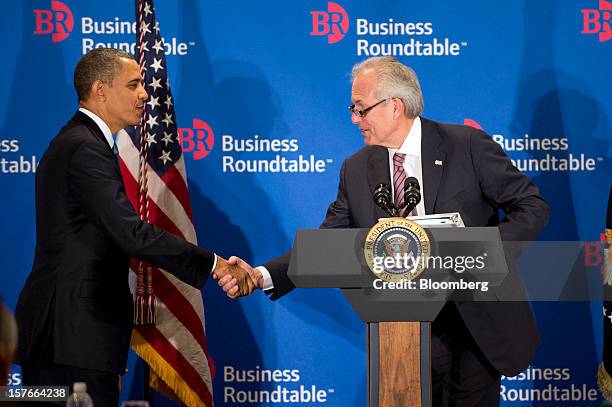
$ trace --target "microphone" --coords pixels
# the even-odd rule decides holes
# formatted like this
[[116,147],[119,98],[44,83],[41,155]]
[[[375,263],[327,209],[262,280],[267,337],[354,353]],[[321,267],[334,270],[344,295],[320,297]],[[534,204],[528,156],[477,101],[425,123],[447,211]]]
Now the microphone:
[[405,213],[409,215],[412,211],[418,204],[421,200],[420,186],[418,180],[414,177],[409,177],[405,179],[404,188],[404,202],[406,205],[406,209]]
[[392,203],[391,192],[391,187],[387,184],[381,183],[376,186],[374,192],[373,197],[376,204],[391,216],[396,216],[390,209],[395,209]]

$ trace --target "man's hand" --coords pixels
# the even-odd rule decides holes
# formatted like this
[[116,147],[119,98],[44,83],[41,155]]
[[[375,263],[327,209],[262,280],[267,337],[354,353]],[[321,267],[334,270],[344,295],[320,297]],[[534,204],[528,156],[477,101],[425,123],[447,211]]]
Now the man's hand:
[[248,276],[249,289],[244,289],[244,283],[241,284],[241,280],[235,277],[231,274],[221,275],[217,274],[216,268],[212,278],[219,279],[219,284],[226,293],[228,297],[232,299],[251,294],[256,289],[263,289],[263,276],[259,270],[253,268],[243,260],[233,255],[226,263],[228,268],[236,267]]
[[[230,298],[236,298],[240,296],[245,296],[250,294],[254,291],[256,283],[246,268],[239,266],[236,261],[229,262],[217,255],[217,263],[214,271],[213,272],[213,278],[222,281],[227,284],[231,282],[232,296],[229,295],[228,291],[224,289]],[[222,285],[220,281],[219,285]]]

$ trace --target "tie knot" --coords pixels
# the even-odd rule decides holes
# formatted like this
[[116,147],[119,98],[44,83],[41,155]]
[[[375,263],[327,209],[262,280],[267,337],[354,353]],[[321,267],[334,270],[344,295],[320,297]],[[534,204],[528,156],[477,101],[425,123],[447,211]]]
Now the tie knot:
[[399,165],[403,165],[406,154],[399,153],[395,153],[393,157],[394,164]]
[[119,152],[116,141],[113,145],[112,150],[114,154],[114,155],[118,157],[119,156]]

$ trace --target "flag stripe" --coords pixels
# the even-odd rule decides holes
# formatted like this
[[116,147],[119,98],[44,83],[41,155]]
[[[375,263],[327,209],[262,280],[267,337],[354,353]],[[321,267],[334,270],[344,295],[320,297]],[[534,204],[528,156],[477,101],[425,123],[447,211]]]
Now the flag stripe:
[[[204,328],[204,321],[199,317],[204,314],[203,302],[201,300],[201,291],[183,282],[167,271],[157,268],[169,282],[171,284],[183,295],[185,299],[191,306],[194,312],[200,320],[203,330]],[[130,278],[133,278],[133,281],[130,281],[130,288],[133,293],[136,281],[136,275],[135,271],[139,264],[139,260],[134,258],[130,260]],[[202,349],[207,350],[206,345]]]
[[167,171],[160,178],[172,192],[182,204],[185,212],[190,221],[193,222],[192,214],[192,210],[190,202],[188,188],[184,178],[178,170],[175,165]]
[[195,240],[195,231],[192,223],[186,211],[184,204],[178,200],[174,193],[166,188],[165,184],[153,170],[149,167],[149,195],[160,208],[164,208],[164,212],[169,216],[179,229],[183,231],[183,234],[188,241],[192,241]]
[[201,378],[199,373],[185,357],[179,352],[166,335],[153,326],[137,326],[138,332],[155,348],[166,361],[168,361],[181,376],[198,394],[204,394],[209,393],[206,384]]
[[[171,387],[171,391],[175,391],[181,401],[182,400],[184,405],[200,407],[204,405],[203,398],[199,395],[191,388],[168,362],[144,339],[135,328],[132,332],[131,344],[134,350],[143,360],[151,366],[154,373],[149,377],[149,382],[154,389],[158,389],[162,386],[165,388]],[[158,374],[161,373],[163,377]]]
[[[172,281],[156,268],[154,268],[154,279],[156,290],[156,294],[163,303],[167,304],[168,308],[173,310],[179,319],[192,334],[202,348],[205,353],[207,353],[207,345],[205,339],[202,320],[197,313],[197,302],[201,303],[200,291],[195,289],[179,280],[174,277]],[[149,208],[156,225],[170,232],[182,237],[179,231],[156,205],[151,202]],[[191,302],[181,292],[190,289],[197,291],[197,295]],[[123,178],[129,180],[136,186],[135,180],[130,175]],[[132,200],[132,204],[135,204],[137,198],[135,195]],[[133,270],[137,266],[133,264],[132,266]],[[183,287],[176,287],[180,285]]]
[[[194,337],[176,317],[176,315],[163,304],[158,303],[159,317],[159,322],[156,326],[159,331],[167,337],[172,344],[189,344],[189,346],[182,346],[178,349],[183,356],[192,363],[193,368],[201,373],[208,372],[208,363],[210,358],[201,346],[196,342]],[[202,378],[207,385],[211,385],[209,376],[203,376]]]
[[182,179],[187,180],[186,169],[185,164],[184,155],[180,155],[182,156],[176,161],[175,167],[181,175]]
[[194,310],[192,306],[176,287],[173,285],[159,269],[154,268],[154,278],[156,293],[160,300],[164,302],[168,309],[174,313],[185,326],[202,347],[202,351],[206,352],[206,343],[202,321]]
[[[181,235],[187,240],[194,243],[197,241],[193,224],[186,211],[185,205],[167,188],[165,183],[149,165],[147,173],[149,178],[148,182],[150,198],[160,210],[164,212],[176,227],[181,231]],[[129,173],[133,179],[137,189],[138,171],[138,151],[127,134],[124,137],[118,138],[117,144],[126,169],[123,173],[124,177]],[[187,208],[191,211],[191,207],[187,204]],[[128,183],[126,181],[126,189]]]
[[182,232],[172,221],[167,215],[166,217],[166,212],[162,210],[150,199],[149,204],[149,221],[159,227],[174,234],[175,235],[184,239],[185,237]]
[[[215,368],[214,363],[207,350],[207,344],[204,338],[203,343],[197,342],[192,334],[181,320],[177,318],[176,309],[170,310],[165,303],[164,304],[158,296],[159,303],[157,305],[158,324],[156,326],[167,338],[171,338],[172,343],[176,343],[191,344],[188,346],[182,346],[179,350],[186,359],[190,360],[195,369],[201,372],[203,380],[212,388],[210,376],[214,377]],[[182,291],[191,305],[194,306],[195,313],[198,317],[203,314],[203,305],[200,291],[189,286],[191,290],[191,294],[185,291]],[[170,284],[175,284],[178,282],[181,287],[186,285],[171,274],[163,270],[158,270],[169,280]],[[134,259],[131,265],[130,276],[133,280],[131,287],[135,287],[135,283],[136,275],[133,271],[137,265]],[[204,328],[204,323],[202,320],[198,325]],[[199,307],[196,305],[199,300]]]
[[193,367],[156,327],[148,325],[144,326],[140,326],[134,327],[138,332],[180,375],[191,388],[193,388],[208,406],[212,406],[212,396],[205,383],[200,376],[200,375]]
[[[159,227],[184,239],[182,231],[173,223],[171,219],[166,216],[166,212],[159,208],[151,198],[149,201],[149,209],[150,217],[149,221]],[[129,171],[129,169],[124,165],[122,165],[122,174],[128,197],[134,208],[137,208],[138,197],[137,194],[137,182]]]

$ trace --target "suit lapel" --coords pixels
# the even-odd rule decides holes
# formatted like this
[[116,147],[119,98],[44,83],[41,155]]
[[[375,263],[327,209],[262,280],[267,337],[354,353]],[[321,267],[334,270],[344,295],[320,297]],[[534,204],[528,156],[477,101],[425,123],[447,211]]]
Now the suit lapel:
[[446,153],[443,148],[444,146],[435,124],[431,121],[421,117],[422,130],[421,147],[421,161],[423,180],[423,184],[426,214],[432,214],[434,209],[440,183],[443,172]]
[[376,186],[381,183],[385,183],[390,186],[389,154],[386,147],[378,146],[370,146],[370,153],[368,159],[368,167],[367,176],[370,193],[370,200],[374,209],[374,218],[375,222],[380,218],[388,217],[388,214],[374,203],[373,196]]
[[120,169],[118,161],[108,142],[99,126],[88,116],[81,111],[77,111],[71,120],[75,121],[86,126],[96,136],[109,150],[113,158],[113,161],[117,170],[120,172]]
[[84,125],[90,129],[102,142],[110,148],[110,146],[108,146],[108,142],[105,137],[102,131],[96,123],[88,116],[81,111],[77,111],[71,119],[75,121]]

